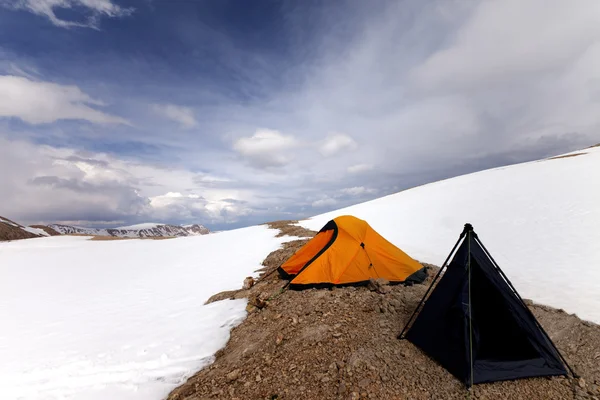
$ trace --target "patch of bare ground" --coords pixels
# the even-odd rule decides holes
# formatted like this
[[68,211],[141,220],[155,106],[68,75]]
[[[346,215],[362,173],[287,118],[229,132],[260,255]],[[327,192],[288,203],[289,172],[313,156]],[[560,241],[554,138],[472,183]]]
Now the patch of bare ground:
[[267,226],[272,229],[278,229],[281,231],[275,236],[279,237],[284,236],[309,237],[312,237],[317,233],[297,225],[298,221],[294,220],[283,220],[281,221],[277,221],[266,223]]
[[587,154],[588,153],[572,153],[574,154],[569,154],[565,155],[557,156],[549,158],[547,159],[550,160],[558,159],[569,158],[579,156]]
[[237,399],[474,399],[600,399],[600,327],[559,310],[526,301],[530,308],[572,366],[583,379],[577,380],[563,377],[537,378],[478,385],[469,394],[461,383],[411,343],[396,338],[425,292],[438,267],[430,266],[429,277],[424,284],[409,286],[388,286],[385,295],[371,291],[365,287],[356,288],[312,289],[301,291],[282,290],[286,284],[277,276],[276,268],[308,240],[297,240],[270,254],[264,261],[263,273],[252,288],[218,294],[208,301],[245,297],[249,299],[247,320],[232,330],[228,344],[216,354],[215,362],[197,373],[170,394],[168,400]]
[[600,143],[596,144],[588,147],[591,148],[600,147]]

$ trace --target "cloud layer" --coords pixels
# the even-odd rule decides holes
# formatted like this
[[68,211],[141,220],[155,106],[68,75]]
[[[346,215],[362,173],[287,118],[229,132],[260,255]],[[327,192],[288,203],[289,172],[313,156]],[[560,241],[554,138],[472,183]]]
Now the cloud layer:
[[[145,221],[204,222],[230,227],[282,218],[300,218],[458,174],[550,156],[600,142],[600,8],[595,0],[561,1],[435,1],[426,4],[412,0],[377,2],[377,6],[353,1],[310,7],[280,5],[270,14],[261,8],[251,27],[237,23],[218,24],[227,9],[188,10],[192,2],[165,11],[166,3],[156,3],[157,10],[138,9],[122,22],[151,20],[169,12],[169,18],[140,28],[119,36],[112,32],[85,31],[101,51],[71,35],[74,31],[53,27],[71,44],[78,42],[83,59],[76,62],[44,41],[51,62],[34,57],[22,59],[0,49],[6,75],[0,76],[0,132],[4,166],[19,173],[2,175],[0,186],[8,195],[0,214],[26,221],[81,220],[95,225],[119,220],[121,225]],[[106,1],[80,3],[106,18],[124,16],[126,9]],[[63,84],[73,78],[54,75],[64,68],[90,74],[75,86]],[[42,2],[52,11],[61,4],[75,6],[75,2]],[[54,63],[62,57],[67,61],[57,67]]]

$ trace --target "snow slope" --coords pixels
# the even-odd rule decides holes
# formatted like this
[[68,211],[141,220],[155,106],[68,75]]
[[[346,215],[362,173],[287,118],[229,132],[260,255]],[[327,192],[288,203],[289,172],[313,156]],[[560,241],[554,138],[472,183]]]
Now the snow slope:
[[214,353],[226,343],[230,329],[245,318],[245,300],[229,300],[203,305],[208,297],[220,291],[240,288],[245,276],[253,275],[266,255],[290,238],[274,238],[277,231],[258,226],[215,234],[162,241],[90,241],[85,237],[55,237],[0,243],[0,355],[0,398],[4,400],[29,399],[72,399],[99,400],[160,399],[193,372],[211,362]]
[[303,227],[318,230],[329,220],[339,215],[350,214],[366,220],[377,231],[418,260],[441,265],[454,245],[466,222],[472,223],[480,238],[523,297],[575,313],[581,318],[600,323],[600,147],[579,151],[584,155],[543,160],[483,171],[430,184],[311,218],[300,223]]
[[41,236],[50,236],[47,232],[42,229],[38,228],[28,227],[23,227],[21,228],[30,233]]

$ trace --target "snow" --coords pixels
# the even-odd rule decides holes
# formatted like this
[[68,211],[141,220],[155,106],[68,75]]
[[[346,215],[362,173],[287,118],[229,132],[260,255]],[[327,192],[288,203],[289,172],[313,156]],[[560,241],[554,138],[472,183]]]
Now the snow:
[[17,227],[18,227],[18,225],[2,218],[0,218],[0,222],[5,223],[12,226]]
[[275,238],[277,231],[259,226],[214,234],[159,241],[132,240],[124,241],[90,241],[85,237],[61,236],[0,243],[0,322],[0,396],[3,400],[32,399],[54,400],[139,399],[160,399],[194,372],[212,361],[214,353],[227,342],[230,329],[245,319],[245,300],[227,300],[205,305],[207,298],[220,291],[238,289],[246,276],[253,275],[266,255],[291,238]]
[[114,229],[127,230],[134,230],[151,229],[156,227],[160,225],[164,225],[165,224],[153,223],[143,223],[139,224],[127,226],[123,226]]
[[22,229],[30,233],[41,236],[50,236],[47,232],[42,229],[38,228],[28,227],[22,227]]
[[579,156],[532,162],[484,171],[430,184],[311,218],[299,223],[306,228],[318,230],[329,220],[337,216],[349,214],[364,219],[375,229],[392,242],[420,261],[441,265],[459,236],[465,223],[470,222],[484,244],[523,297],[577,314],[581,318],[600,323],[600,147],[571,153],[587,153]]

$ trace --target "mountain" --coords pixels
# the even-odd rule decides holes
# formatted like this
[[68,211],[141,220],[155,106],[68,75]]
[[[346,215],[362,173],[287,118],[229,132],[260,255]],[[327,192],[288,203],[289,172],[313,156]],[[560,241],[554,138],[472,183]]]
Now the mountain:
[[51,234],[43,229],[32,227],[24,226],[6,218],[0,216],[0,241],[4,241],[13,240],[35,238],[39,237],[50,236]]
[[113,228],[100,229],[98,228],[89,228],[58,224],[52,224],[48,226],[61,234],[72,234],[96,236],[108,236],[128,238],[145,237],[179,237],[203,235],[210,233],[208,229],[202,225],[198,224],[179,226],[166,224],[149,223]]

